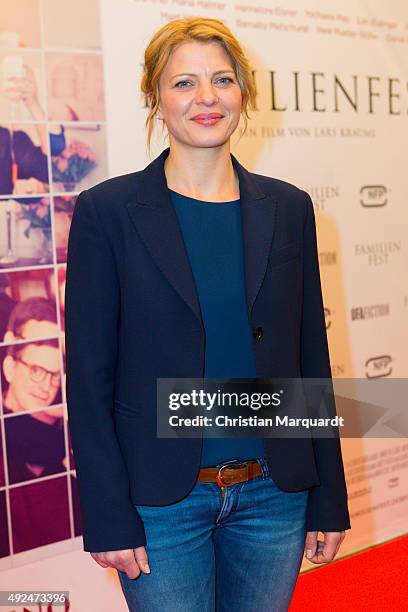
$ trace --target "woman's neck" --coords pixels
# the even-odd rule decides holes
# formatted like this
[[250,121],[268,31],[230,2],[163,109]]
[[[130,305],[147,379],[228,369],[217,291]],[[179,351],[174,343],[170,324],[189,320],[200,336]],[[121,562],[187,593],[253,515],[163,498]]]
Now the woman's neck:
[[167,186],[174,191],[193,198],[215,202],[236,200],[240,197],[239,190],[239,182],[232,163],[229,148],[224,147],[212,148],[205,148],[191,147],[183,148],[172,146],[164,164]]

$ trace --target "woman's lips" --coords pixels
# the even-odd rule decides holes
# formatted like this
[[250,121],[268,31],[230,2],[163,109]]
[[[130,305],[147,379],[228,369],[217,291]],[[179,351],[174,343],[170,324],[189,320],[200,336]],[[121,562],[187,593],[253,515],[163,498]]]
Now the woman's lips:
[[195,122],[200,124],[201,125],[210,126],[215,124],[224,117],[219,116],[217,117],[203,118],[191,119]]

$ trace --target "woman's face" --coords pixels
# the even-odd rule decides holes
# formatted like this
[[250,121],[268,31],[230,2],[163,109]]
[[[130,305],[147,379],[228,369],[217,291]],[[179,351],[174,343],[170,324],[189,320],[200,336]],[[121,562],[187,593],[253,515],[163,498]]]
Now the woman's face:
[[[239,123],[242,97],[241,90],[228,55],[222,46],[215,42],[203,43],[194,41],[183,43],[173,51],[160,77],[159,86],[160,101],[157,116],[163,119],[169,133],[170,147],[175,141],[195,147],[217,147],[227,142]],[[219,118],[204,118],[213,113]],[[197,115],[203,115],[201,122]]]

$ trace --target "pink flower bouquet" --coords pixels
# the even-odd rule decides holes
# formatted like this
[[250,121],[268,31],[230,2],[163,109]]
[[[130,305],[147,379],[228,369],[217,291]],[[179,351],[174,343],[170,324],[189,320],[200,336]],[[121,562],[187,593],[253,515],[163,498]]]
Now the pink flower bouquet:
[[73,140],[58,156],[52,156],[52,169],[53,181],[63,183],[65,191],[73,191],[77,183],[85,177],[96,165],[96,158],[94,153],[90,147],[85,143],[78,140]]

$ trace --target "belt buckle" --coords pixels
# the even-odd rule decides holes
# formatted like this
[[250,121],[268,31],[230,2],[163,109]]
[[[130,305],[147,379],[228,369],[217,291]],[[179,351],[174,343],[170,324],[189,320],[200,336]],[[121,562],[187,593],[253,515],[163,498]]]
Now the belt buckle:
[[241,467],[247,465],[247,461],[231,461],[223,464],[219,467],[216,476],[216,480],[217,484],[221,487],[225,486],[229,486],[236,483],[226,483],[222,480],[222,476],[221,476],[223,468],[230,466],[237,466],[237,465]]

